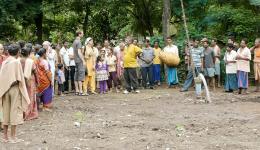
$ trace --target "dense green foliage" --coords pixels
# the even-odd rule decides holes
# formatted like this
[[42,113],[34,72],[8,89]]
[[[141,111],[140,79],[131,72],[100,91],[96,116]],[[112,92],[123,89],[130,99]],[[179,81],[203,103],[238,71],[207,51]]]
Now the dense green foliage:
[[[92,36],[98,41],[105,39],[110,39],[121,38],[129,34],[142,37],[160,35],[162,30],[161,27],[163,0],[73,0],[57,0],[53,1],[47,0],[0,0],[0,39],[4,41],[22,39],[35,42],[44,39],[48,39],[54,42],[59,42],[64,39],[68,40],[72,39],[76,30],[83,29],[87,36]],[[230,1],[220,0],[184,0],[184,4],[186,9],[188,25],[191,36],[205,36],[218,38],[220,42],[225,43],[228,36],[233,34],[237,40],[245,37],[251,40],[260,35],[260,17],[259,0],[234,0]],[[171,21],[173,28],[176,32],[171,32],[176,35],[179,46],[183,45],[184,37],[180,0],[171,0],[172,17]],[[35,32],[42,29],[42,34]]]
[[[163,47],[162,28],[163,0],[54,0],[0,0],[0,41],[15,41],[20,39],[37,43],[47,40],[57,43],[61,42],[65,40],[72,41],[77,30],[82,29],[86,36],[90,36],[94,38],[96,42],[101,42],[105,39],[121,39],[128,35],[133,35],[139,38],[151,37],[151,41],[160,40],[160,47]],[[217,38],[220,45],[224,46],[229,36],[233,36],[238,41],[243,38],[248,38],[251,46],[254,39],[260,36],[260,0],[183,0],[186,14],[189,31],[191,37],[202,37]],[[185,39],[185,35],[180,0],[171,0],[171,12],[172,16],[169,34],[175,37],[175,42],[183,53]],[[183,62],[179,69],[182,77],[185,76],[185,67]]]

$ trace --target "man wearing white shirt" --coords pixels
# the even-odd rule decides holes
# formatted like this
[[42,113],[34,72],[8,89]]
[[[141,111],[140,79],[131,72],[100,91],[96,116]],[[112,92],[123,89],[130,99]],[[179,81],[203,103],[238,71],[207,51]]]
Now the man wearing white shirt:
[[65,76],[64,89],[65,93],[69,91],[69,80],[71,77],[71,88],[73,91],[75,87],[74,84],[74,78],[75,66],[75,62],[73,58],[72,59],[73,55],[73,48],[68,49],[68,42],[65,41],[63,44],[63,46],[60,51],[60,55],[61,61],[64,66],[65,72],[64,71]]
[[[174,67],[170,67],[168,66],[166,67],[167,71],[167,80],[169,88],[170,88],[175,85],[178,84],[179,80],[178,82],[177,69]],[[167,46],[164,48],[164,52],[172,53],[178,56],[179,57],[178,47],[177,46],[172,44],[172,40],[171,37],[168,37],[167,40]]]

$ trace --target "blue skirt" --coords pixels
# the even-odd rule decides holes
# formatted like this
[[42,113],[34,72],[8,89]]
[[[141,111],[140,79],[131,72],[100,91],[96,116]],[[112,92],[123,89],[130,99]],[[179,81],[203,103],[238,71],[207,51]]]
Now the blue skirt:
[[226,74],[225,82],[225,86],[224,86],[226,91],[233,91],[238,89],[237,75],[235,74]]
[[248,87],[248,72],[240,71],[238,69],[237,73],[238,83],[238,88],[240,88],[247,89]]
[[179,80],[178,82],[177,69],[172,67],[167,67],[168,81],[168,85],[173,85],[178,84]]
[[160,81],[161,73],[161,65],[159,64],[154,64],[153,67],[153,77],[154,81]]

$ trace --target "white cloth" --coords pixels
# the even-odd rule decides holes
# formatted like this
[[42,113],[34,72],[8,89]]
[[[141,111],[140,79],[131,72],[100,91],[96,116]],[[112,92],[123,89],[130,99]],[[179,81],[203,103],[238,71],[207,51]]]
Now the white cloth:
[[[237,70],[246,72],[250,72],[250,61],[242,60],[237,60]],[[242,49],[240,48],[238,49],[237,54],[239,56],[247,58],[250,60],[251,60],[251,54],[250,50],[246,47]]]
[[119,45],[115,47],[114,50],[114,54],[117,55],[117,54],[120,50],[120,46]]
[[[68,55],[74,56],[74,51],[73,47],[70,47],[68,50]],[[75,66],[76,64],[75,65],[75,60],[74,59],[70,59],[69,67],[70,66]]]
[[54,86],[55,71],[55,66],[57,59],[57,54],[55,50],[51,49],[50,49],[48,54],[47,55],[47,60],[50,66],[50,68],[52,75],[52,83]]
[[67,67],[70,66],[69,52],[68,49],[67,49],[64,47],[61,48],[59,54],[60,52],[60,56],[63,60],[65,64],[63,64]]
[[175,45],[169,45],[167,46],[163,49],[164,52],[173,53],[177,55],[178,57],[179,55],[178,47]]
[[[224,58],[224,60],[225,62],[230,61],[236,61],[237,53],[237,52],[233,50],[230,52],[226,52]],[[226,65],[226,74],[236,74],[237,72],[237,64],[235,63],[229,63],[227,64]]]

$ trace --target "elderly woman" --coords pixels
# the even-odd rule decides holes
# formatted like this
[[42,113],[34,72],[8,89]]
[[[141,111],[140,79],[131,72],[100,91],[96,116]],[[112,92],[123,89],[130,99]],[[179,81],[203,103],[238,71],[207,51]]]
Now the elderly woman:
[[[46,57],[48,62],[50,66],[50,68],[52,75],[52,79],[51,79],[53,86],[55,82],[54,83],[55,79],[55,70],[56,64],[58,61],[58,57],[56,52],[53,48],[52,50],[51,43],[47,41],[46,41],[44,42],[43,43],[43,47],[46,51]],[[53,87],[53,95],[54,93],[54,85]]]

